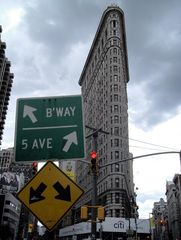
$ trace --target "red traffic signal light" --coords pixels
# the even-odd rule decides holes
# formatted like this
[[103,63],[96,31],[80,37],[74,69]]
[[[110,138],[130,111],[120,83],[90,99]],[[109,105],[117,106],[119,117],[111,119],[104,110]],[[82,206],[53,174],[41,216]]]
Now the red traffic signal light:
[[37,162],[33,162],[32,165],[32,173],[34,176],[37,172],[38,164]]
[[96,151],[92,151],[90,154],[90,156],[92,159],[96,159],[97,157],[97,152]]
[[92,151],[90,154],[91,160],[91,168],[93,172],[96,172],[97,168],[97,152],[96,151]]

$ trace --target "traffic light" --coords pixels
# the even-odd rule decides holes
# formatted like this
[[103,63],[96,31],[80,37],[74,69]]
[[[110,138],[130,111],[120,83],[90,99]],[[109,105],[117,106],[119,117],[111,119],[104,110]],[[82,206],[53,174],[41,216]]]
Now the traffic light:
[[97,152],[96,151],[92,151],[90,154],[91,160],[91,167],[92,171],[96,171],[97,169]]
[[81,209],[81,219],[83,220],[87,220],[88,218],[88,207],[86,206],[82,206]]
[[33,225],[34,224],[30,223],[28,225],[28,233],[32,233],[33,229]]
[[37,173],[38,163],[37,162],[33,162],[32,165],[32,175],[35,175]]
[[160,223],[161,226],[165,225],[166,221],[165,223],[164,219],[160,219],[159,223]]
[[104,207],[98,207],[98,208],[97,212],[98,210],[97,215],[98,220],[102,221],[105,220],[105,212]]

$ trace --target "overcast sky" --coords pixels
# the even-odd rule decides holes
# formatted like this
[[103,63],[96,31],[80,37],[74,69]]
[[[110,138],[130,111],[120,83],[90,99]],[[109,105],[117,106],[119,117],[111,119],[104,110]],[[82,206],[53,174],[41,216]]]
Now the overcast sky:
[[[6,55],[12,63],[11,71],[15,74],[2,145],[3,148],[10,147],[14,144],[15,107],[17,98],[80,94],[80,88],[78,81],[103,11],[112,3],[118,4],[123,10],[125,14],[130,80],[128,84],[129,124],[129,138],[168,147],[164,148],[130,140],[130,149],[135,156],[153,152],[180,150],[181,136],[181,103],[180,99],[181,85],[180,77],[181,61],[181,25],[180,21],[181,1],[177,0],[154,0],[150,1],[142,0],[125,0],[119,1],[97,0],[19,0],[0,0],[0,23],[4,29],[0,39],[7,43]],[[153,206],[153,201],[158,201],[162,196],[165,200],[165,188],[166,180],[172,180],[174,174],[180,172],[179,157],[172,154],[134,160],[134,175],[135,185],[138,189],[137,193],[141,217],[147,217]]]

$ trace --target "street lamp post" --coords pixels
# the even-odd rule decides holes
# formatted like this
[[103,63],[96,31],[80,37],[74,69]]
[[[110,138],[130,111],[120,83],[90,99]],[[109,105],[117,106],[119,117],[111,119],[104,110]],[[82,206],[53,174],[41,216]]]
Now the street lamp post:
[[[138,238],[138,232],[137,219],[139,215],[138,214],[138,207],[136,201],[137,194],[135,190],[134,195],[134,201],[133,199],[134,203],[133,202],[134,206],[134,211],[135,225],[135,239],[137,240]],[[136,187],[136,190],[138,190],[138,187]]]
[[131,233],[131,215],[130,211],[126,211],[126,208],[124,207],[122,207],[122,210],[124,210],[125,220],[127,217],[128,221],[128,227],[127,231],[128,239],[130,237]]
[[100,234],[100,240],[102,240],[102,235],[103,229],[102,222],[100,222],[100,230],[99,228]]
[[150,236],[152,240],[152,225],[151,220],[152,222],[151,218],[151,214],[153,218],[153,213],[149,213],[149,222],[150,232]]

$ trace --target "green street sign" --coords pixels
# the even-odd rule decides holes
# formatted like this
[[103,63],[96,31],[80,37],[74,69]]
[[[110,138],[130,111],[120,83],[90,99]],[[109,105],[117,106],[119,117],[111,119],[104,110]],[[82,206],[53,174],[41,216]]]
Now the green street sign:
[[18,99],[17,103],[15,137],[15,162],[40,161],[44,161],[52,159],[85,159],[84,129],[82,99],[81,95],[76,95],[74,96],[51,97],[39,98],[30,98]]

